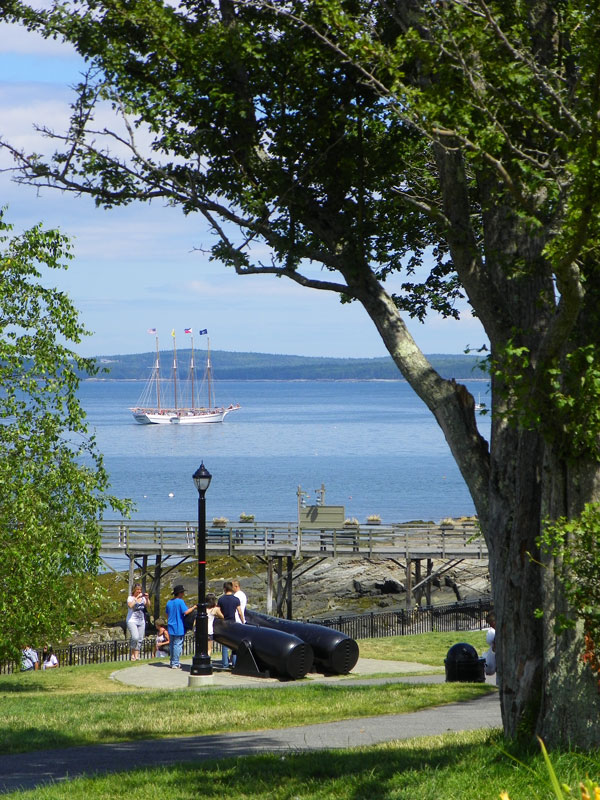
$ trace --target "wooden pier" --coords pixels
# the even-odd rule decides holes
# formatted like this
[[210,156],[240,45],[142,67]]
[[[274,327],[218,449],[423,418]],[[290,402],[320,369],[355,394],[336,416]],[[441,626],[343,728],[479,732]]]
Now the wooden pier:
[[[487,560],[487,548],[476,523],[472,521],[451,524],[405,523],[391,525],[371,524],[336,527],[318,527],[322,522],[308,522],[308,513],[296,523],[268,522],[236,523],[223,526],[208,525],[206,535],[206,554],[227,555],[233,557],[253,555],[267,568],[267,613],[272,613],[274,604],[278,615],[292,618],[293,580],[327,558],[391,558],[406,569],[406,594],[407,608],[413,606],[413,595],[430,597],[431,581],[464,560]],[[144,586],[148,577],[151,581],[150,593],[154,598],[154,615],[159,617],[161,580],[185,561],[196,559],[197,523],[190,521],[162,521],[116,520],[102,522],[102,557],[124,556],[129,559],[130,584],[133,580],[135,567],[139,568]],[[433,571],[433,560],[444,563]],[[421,561],[426,561],[425,575],[421,568]],[[301,572],[293,572],[301,566]]]
[[[257,523],[233,523],[224,527],[207,526],[206,550],[215,554],[232,556],[253,554],[267,557],[291,555],[298,558],[326,557],[339,558],[360,556],[367,558],[377,557],[446,559],[450,558],[473,559],[487,558],[487,548],[477,525],[473,522],[451,525],[427,523],[411,523],[391,525],[367,525],[325,529],[307,529],[295,523]],[[102,555],[121,555],[142,554],[194,558],[198,533],[197,522],[119,520],[102,522]]]

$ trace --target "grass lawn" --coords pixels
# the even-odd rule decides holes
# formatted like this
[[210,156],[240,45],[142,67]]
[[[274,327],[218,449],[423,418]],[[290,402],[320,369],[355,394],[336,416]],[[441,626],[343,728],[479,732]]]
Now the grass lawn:
[[[173,798],[180,800],[222,800],[229,797],[238,800],[447,800],[499,800],[501,791],[508,791],[511,800],[550,800],[554,797],[542,758],[538,750],[518,754],[519,764],[510,757],[499,734],[477,731],[466,733],[416,739],[357,749],[310,753],[274,754],[143,770],[74,781],[28,792],[5,795],[8,800],[117,800],[129,796],[142,800]],[[586,773],[597,779],[600,770],[598,755],[567,753],[552,756],[560,781],[574,787]]]
[[388,685],[358,687],[340,685],[308,685],[258,689],[213,689],[203,692],[191,692],[186,689],[110,694],[99,693],[63,694],[59,692],[5,693],[2,699],[2,725],[0,729],[0,753],[23,752],[46,748],[178,736],[222,733],[234,729],[238,731],[278,728],[383,714],[404,713],[427,707],[474,698],[491,690],[486,684]]
[[[0,733],[0,753],[26,752],[44,748],[178,736],[220,733],[230,730],[256,730],[384,714],[410,712],[421,708],[469,699],[494,689],[484,684],[389,685],[360,687],[344,686],[344,682],[324,685],[301,682],[277,689],[211,689],[204,692],[191,692],[186,689],[169,691],[165,702],[165,691],[137,689],[121,684],[110,677],[117,670],[131,667],[130,661],[106,664],[62,668],[46,672],[19,673],[0,677],[0,701],[2,705]],[[415,661],[440,665],[449,646],[464,637],[453,634],[427,634],[411,637],[360,641],[361,656]],[[468,639],[478,646],[480,634],[476,633]],[[277,702],[273,703],[273,691],[277,692]]]
[[470,631],[466,632],[449,632],[439,633],[435,632],[424,634],[359,640],[360,656],[366,658],[415,662],[438,667],[442,673],[444,669],[444,660],[450,647],[459,642],[463,642],[473,645],[480,655],[488,648],[485,641],[485,631]]
[[[334,800],[499,800],[501,791],[508,791],[511,800],[550,800],[554,797],[539,749],[510,753],[499,732],[477,731],[396,742],[360,749],[310,753],[275,754],[165,767],[77,780],[31,791],[3,795],[9,800],[118,800],[130,794],[138,800],[158,800],[162,798],[220,800],[227,796],[240,800]],[[408,711],[477,696],[494,688],[484,684],[397,685],[357,687],[300,682],[283,688],[237,689],[211,689],[204,692],[137,690],[109,679],[112,672],[132,666],[127,662],[0,677],[1,724],[0,753],[85,744],[260,729]],[[474,645],[480,654],[485,648],[484,633],[433,634],[360,641],[361,657],[419,662],[441,667],[449,646],[461,640]],[[587,775],[597,781],[600,777],[600,754],[567,753],[551,754],[560,781],[574,787]]]

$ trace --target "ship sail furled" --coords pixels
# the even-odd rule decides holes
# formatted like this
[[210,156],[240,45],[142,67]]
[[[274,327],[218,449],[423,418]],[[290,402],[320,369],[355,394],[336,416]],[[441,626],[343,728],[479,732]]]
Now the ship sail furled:
[[[214,398],[214,389],[210,356],[210,340],[207,338],[207,361],[203,380],[199,392],[196,387],[193,330],[187,327],[184,332],[191,335],[191,355],[187,380],[179,379],[175,329],[171,333],[173,340],[173,358],[172,379],[165,382],[160,373],[160,357],[158,339],[155,328],[147,331],[156,335],[156,359],[150,376],[136,407],[130,409],[136,422],[140,424],[197,424],[222,422],[227,414],[240,408],[240,404],[232,404],[227,407],[216,406]],[[206,387],[207,405],[200,407],[198,397]],[[198,335],[207,335],[207,329],[200,330]]]

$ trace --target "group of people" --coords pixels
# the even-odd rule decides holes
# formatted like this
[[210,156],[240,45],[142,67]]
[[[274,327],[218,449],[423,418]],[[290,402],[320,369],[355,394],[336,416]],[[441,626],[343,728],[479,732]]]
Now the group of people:
[[59,667],[58,657],[54,653],[51,645],[44,645],[42,652],[41,661],[36,650],[29,645],[23,645],[21,652],[21,672],[40,669],[45,670]]
[[[170,668],[180,670],[180,659],[186,632],[192,629],[198,610],[198,605],[187,606],[184,600],[185,587],[179,583],[173,588],[172,597],[166,604],[166,621],[158,618],[155,623],[157,633],[155,642],[154,657],[163,657],[170,656]],[[245,624],[245,612],[247,597],[241,588],[239,580],[233,580],[224,582],[222,595],[218,598],[213,594],[208,594],[205,599],[208,622],[208,654],[211,655],[214,635],[214,618]],[[140,646],[145,634],[145,619],[149,602],[149,595],[143,592],[141,584],[135,584],[128,599],[127,627],[131,638],[130,644],[132,662],[140,658]],[[222,645],[222,669],[230,669],[230,649]],[[235,664],[235,656],[231,656],[231,663]]]

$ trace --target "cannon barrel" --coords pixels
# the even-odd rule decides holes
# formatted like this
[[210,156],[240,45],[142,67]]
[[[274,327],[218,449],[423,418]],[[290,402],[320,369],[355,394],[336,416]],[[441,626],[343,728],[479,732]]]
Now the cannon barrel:
[[339,631],[321,625],[277,618],[246,609],[245,615],[248,622],[253,625],[285,632],[293,635],[310,645],[313,651],[315,664],[321,671],[339,674],[348,674],[357,663],[359,652],[358,645],[354,639]]
[[275,673],[281,676],[297,679],[303,678],[313,666],[313,651],[311,646],[297,636],[274,629],[214,619],[214,639],[236,651],[237,657],[234,673],[245,674]]

